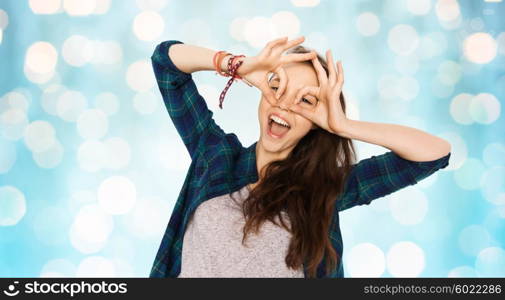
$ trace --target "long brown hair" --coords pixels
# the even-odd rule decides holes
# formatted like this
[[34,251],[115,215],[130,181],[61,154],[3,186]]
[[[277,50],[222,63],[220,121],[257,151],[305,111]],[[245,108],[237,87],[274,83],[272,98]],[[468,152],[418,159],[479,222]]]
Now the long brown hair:
[[[332,246],[329,235],[329,230],[333,216],[336,212],[335,203],[339,194],[343,191],[345,180],[350,171],[352,164],[357,160],[352,140],[329,132],[319,127],[309,131],[297,144],[285,159],[272,161],[265,166],[265,175],[251,191],[246,199],[242,203],[242,210],[246,221],[243,230],[242,244],[244,244],[248,233],[252,231],[258,233],[261,225],[267,220],[279,226],[274,217],[278,216],[282,227],[291,232],[292,235],[285,261],[286,265],[293,269],[302,269],[302,264],[306,264],[308,277],[316,277],[317,267],[327,255],[325,273],[329,273],[337,266],[338,255]],[[286,51],[286,53],[308,53],[312,49],[299,45]],[[317,52],[317,57],[328,75],[327,61]],[[287,213],[291,227],[290,229],[284,221],[280,211]],[[345,100],[343,94],[340,94],[340,102],[345,113]],[[304,61],[308,63],[312,66],[312,62]]]

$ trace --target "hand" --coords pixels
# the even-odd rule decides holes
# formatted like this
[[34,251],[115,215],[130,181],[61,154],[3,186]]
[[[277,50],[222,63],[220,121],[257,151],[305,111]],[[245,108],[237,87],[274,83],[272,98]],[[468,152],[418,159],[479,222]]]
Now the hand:
[[[284,51],[303,42],[305,38],[302,36],[298,38],[290,41],[285,37],[270,41],[257,56],[245,57],[241,66],[238,68],[237,73],[248,82],[261,90],[271,105],[275,105],[278,97],[283,93],[287,85],[287,76],[284,70],[281,66],[285,63],[306,61],[316,57],[316,53],[313,51],[303,54],[296,53],[281,55]],[[279,88],[275,94],[268,84],[268,76],[270,72],[276,72],[280,79]]]
[[[326,52],[327,63],[328,62],[329,75],[328,77],[325,70],[317,58],[311,60],[318,76],[319,86],[306,86],[300,89],[295,99],[295,102],[289,106],[289,109],[312,121],[320,127],[332,133],[337,134],[342,133],[348,120],[343,111],[340,101],[340,96],[344,80],[343,69],[340,61],[337,62],[338,73],[335,69],[331,49]],[[305,106],[298,103],[304,98],[302,96],[310,94],[318,99],[317,104],[310,106]]]

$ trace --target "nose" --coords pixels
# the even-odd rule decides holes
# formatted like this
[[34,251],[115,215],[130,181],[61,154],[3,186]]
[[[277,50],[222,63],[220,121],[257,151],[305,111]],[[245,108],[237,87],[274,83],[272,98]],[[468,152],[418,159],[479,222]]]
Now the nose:
[[286,89],[282,96],[276,101],[276,106],[283,110],[289,111],[289,107],[292,103],[294,99],[293,100],[294,95],[291,95]]

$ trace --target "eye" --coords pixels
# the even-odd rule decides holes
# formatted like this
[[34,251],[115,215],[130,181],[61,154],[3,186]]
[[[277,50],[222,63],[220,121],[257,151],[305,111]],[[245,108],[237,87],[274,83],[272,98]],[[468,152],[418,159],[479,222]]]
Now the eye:
[[270,88],[277,90],[279,88],[277,87],[273,87],[273,86]]
[[304,101],[309,104],[312,105],[312,102],[309,100],[305,98],[302,98],[302,101]]

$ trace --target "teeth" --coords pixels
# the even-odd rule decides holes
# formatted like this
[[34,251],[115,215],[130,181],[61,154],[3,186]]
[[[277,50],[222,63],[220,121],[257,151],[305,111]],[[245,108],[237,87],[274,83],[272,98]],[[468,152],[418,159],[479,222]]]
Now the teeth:
[[277,123],[286,127],[290,128],[289,124],[284,121],[280,118],[274,115],[272,115],[271,114],[270,119]]

